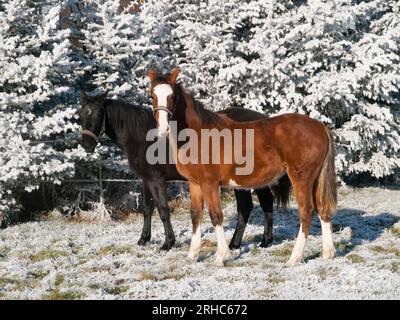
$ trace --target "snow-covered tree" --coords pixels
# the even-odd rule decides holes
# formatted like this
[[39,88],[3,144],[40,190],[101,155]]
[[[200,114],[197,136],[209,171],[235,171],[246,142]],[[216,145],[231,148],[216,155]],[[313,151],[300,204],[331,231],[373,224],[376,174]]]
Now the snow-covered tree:
[[149,64],[161,64],[162,60],[169,61],[168,54],[162,53],[164,34],[158,19],[163,16],[163,5],[148,6],[139,11],[122,7],[118,0],[91,1],[65,0],[21,1],[7,0],[0,3],[0,40],[3,45],[0,49],[0,149],[0,224],[6,222],[10,213],[18,213],[20,193],[34,190],[43,182],[60,183],[64,178],[76,176],[96,177],[100,165],[110,172],[128,174],[129,170],[119,149],[111,143],[100,146],[94,156],[87,155],[79,145],[79,127],[75,120],[79,102],[79,90],[91,91],[110,90],[109,96],[126,100],[138,105],[148,104],[147,81],[145,74]]
[[97,155],[89,158],[78,145],[79,133],[75,118],[80,88],[89,91],[109,90],[109,96],[143,106],[149,105],[147,70],[151,65],[164,72],[179,64],[182,70],[181,82],[210,108],[216,110],[237,106],[263,111],[271,116],[286,112],[297,112],[307,114],[328,124],[334,132],[337,148],[337,169],[341,180],[362,174],[378,178],[400,173],[400,152],[400,2],[393,0],[356,1],[352,0],[225,0],[145,0],[134,11],[117,0],[2,0],[0,4],[0,140],[0,221],[5,219],[7,213],[17,210],[19,193],[37,188],[44,181],[57,182],[77,174],[95,175],[100,165],[111,174],[129,172],[121,153],[109,143],[97,148]]
[[[146,76],[150,65],[164,66],[163,61],[169,62],[169,56],[165,49],[169,47],[163,44],[170,29],[163,26],[162,20],[167,2],[143,6],[138,10],[131,11],[129,6],[121,9],[120,0],[97,0],[86,4],[80,14],[70,18],[75,20],[74,26],[79,26],[80,42],[83,48],[80,52],[80,59],[83,63],[78,67],[85,76],[81,88],[95,92],[101,88],[108,90],[110,98],[118,98],[129,102],[137,106],[150,106],[148,91],[148,80]],[[126,163],[122,161],[121,152],[118,147],[111,143],[104,142],[102,147],[98,148],[102,161],[97,164],[109,170],[130,173]]]
[[249,1],[230,0],[222,1],[191,1],[191,5],[178,0],[170,3],[177,8],[176,26],[173,30],[174,58],[182,65],[183,72],[189,80],[185,81],[206,103],[210,108],[221,109],[231,106],[241,106],[266,112],[271,115],[288,112],[305,113],[328,124],[334,131],[337,144],[337,168],[341,178],[360,173],[367,173],[373,177],[380,178],[398,172],[400,165],[399,155],[400,151],[399,119],[395,112],[399,105],[400,71],[400,8],[399,1],[376,0],[355,2],[350,0],[270,1],[261,0]]
[[75,81],[79,75],[75,74],[74,70],[80,62],[74,61],[68,38],[69,31],[58,28],[59,14],[62,3],[57,1],[8,0],[0,3],[0,87],[0,223],[8,217],[7,213],[18,210],[18,195],[23,191],[30,191],[38,187],[41,181],[52,181],[56,183],[65,177],[74,175],[74,160],[83,156],[79,149],[73,148],[76,125],[72,121],[76,111],[71,107]]

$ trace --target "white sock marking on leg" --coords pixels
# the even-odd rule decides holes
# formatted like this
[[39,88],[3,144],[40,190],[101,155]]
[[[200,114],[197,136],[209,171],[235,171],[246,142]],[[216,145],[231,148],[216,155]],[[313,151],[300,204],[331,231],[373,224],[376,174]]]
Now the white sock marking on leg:
[[201,246],[201,224],[199,223],[195,232],[195,233],[192,234],[192,237],[188,255],[189,259],[193,260],[194,262],[198,258]]
[[217,238],[218,246],[216,254],[215,264],[219,266],[223,266],[223,263],[225,259],[229,257],[229,248],[227,244],[224,232],[223,226],[218,224],[215,228],[215,230]]
[[296,242],[289,260],[287,263],[288,266],[292,266],[297,263],[301,261],[303,258],[306,240],[306,237],[302,229],[302,224],[300,224],[299,232],[297,237]]
[[335,254],[335,250],[333,241],[333,237],[332,226],[331,222],[325,222],[319,217],[321,225],[322,233],[323,251],[322,255],[323,259],[326,259],[333,258]]

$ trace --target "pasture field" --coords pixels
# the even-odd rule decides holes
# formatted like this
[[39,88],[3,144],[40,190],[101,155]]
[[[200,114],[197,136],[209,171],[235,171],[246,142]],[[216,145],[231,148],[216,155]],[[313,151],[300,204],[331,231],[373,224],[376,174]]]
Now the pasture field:
[[[261,209],[256,205],[247,227],[241,249],[231,251],[233,258],[222,268],[213,266],[216,238],[208,215],[204,216],[201,254],[198,263],[190,263],[186,258],[191,237],[191,225],[189,213],[189,202],[171,203],[175,208],[172,220],[178,244],[169,252],[159,252],[164,237],[162,224],[157,214],[153,214],[152,242],[143,248],[135,244],[140,235],[142,224],[142,214],[133,214],[108,221],[92,222],[67,220],[55,212],[48,214],[33,222],[24,223],[0,230],[0,299],[400,299],[400,190],[388,188],[359,188],[341,187],[339,191],[339,209],[333,220],[334,240],[337,253],[333,260],[327,261],[321,259],[321,231],[318,218],[314,216],[310,235],[307,242],[305,261],[291,268],[284,266],[289,257],[298,231],[296,203],[292,201],[287,213],[279,209],[274,212],[274,241],[272,246],[266,249],[257,247],[262,238],[263,221]],[[235,199],[228,194],[224,196],[225,231],[228,241],[232,237],[237,217]]]

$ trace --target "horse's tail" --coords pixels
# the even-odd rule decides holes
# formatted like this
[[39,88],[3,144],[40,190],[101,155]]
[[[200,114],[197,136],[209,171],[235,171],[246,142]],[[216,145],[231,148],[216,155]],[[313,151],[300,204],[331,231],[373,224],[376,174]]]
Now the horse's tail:
[[325,126],[324,127],[326,132],[329,140],[328,149],[321,170],[317,179],[316,194],[316,206],[319,214],[323,219],[323,217],[330,218],[332,214],[336,211],[337,203],[337,190],[335,168],[335,148],[331,131]]
[[286,209],[288,206],[291,187],[291,182],[287,174],[286,174],[280,178],[278,182],[278,184],[271,186],[272,192],[273,192],[276,203],[277,206]]

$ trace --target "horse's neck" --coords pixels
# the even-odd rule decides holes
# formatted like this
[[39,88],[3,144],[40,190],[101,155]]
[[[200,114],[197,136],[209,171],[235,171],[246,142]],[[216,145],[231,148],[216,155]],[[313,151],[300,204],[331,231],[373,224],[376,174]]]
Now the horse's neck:
[[178,128],[178,132],[183,129],[189,128],[197,130],[201,128],[201,121],[194,107],[195,106],[195,102],[192,96],[187,93],[178,85],[177,89],[178,91],[178,97],[175,114],[174,118],[177,122]]
[[[104,106],[105,110],[104,114],[105,120],[105,133],[114,143],[118,144],[118,131],[117,129],[116,131],[115,120],[113,124],[113,108],[109,107],[106,107],[106,105]],[[121,134],[121,133],[119,134],[120,136]]]
[[175,134],[170,134],[168,138],[172,151],[173,156],[176,163],[178,163],[178,151],[181,145],[185,143],[184,141],[178,141],[177,139],[181,131],[189,128],[193,129],[194,125],[194,121],[195,111],[193,108],[192,104],[188,103],[189,99],[193,99],[181,88],[180,84],[176,86],[177,99],[175,103],[175,110],[171,119],[174,122],[175,120],[176,130]]
[[[117,101],[108,102],[108,106],[109,107],[105,106],[105,132],[110,139],[115,143],[121,147],[126,148],[126,144],[144,143],[143,142],[145,138],[145,133],[147,132],[147,128],[143,128],[143,130],[136,130],[135,134],[129,134],[130,127],[128,122],[131,119],[127,116],[124,117],[120,109],[125,108]],[[143,121],[139,121],[145,125],[146,121],[144,114],[139,113],[134,117],[143,117]],[[143,133],[143,137],[138,135],[138,133]],[[142,137],[142,141],[140,141]]]

